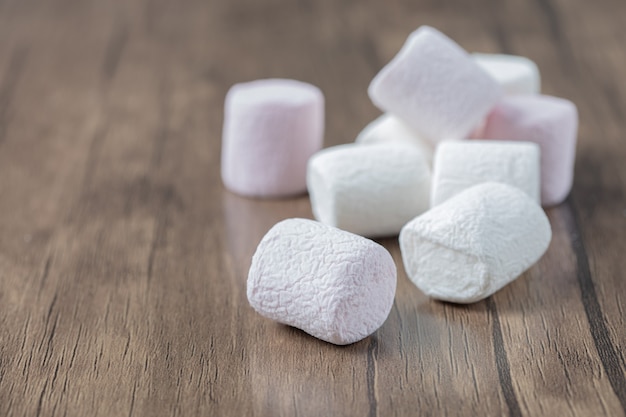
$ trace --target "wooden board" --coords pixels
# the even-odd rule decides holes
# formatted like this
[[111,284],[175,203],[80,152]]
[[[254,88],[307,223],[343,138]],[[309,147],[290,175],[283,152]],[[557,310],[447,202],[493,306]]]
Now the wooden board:
[[[1,0],[0,5],[0,415],[92,415],[331,416],[487,415],[624,416],[626,408],[626,279],[626,156],[625,129],[626,3],[617,0],[453,1],[374,1],[184,0],[53,1]],[[396,239],[381,239],[400,267],[397,296],[389,319],[374,336],[347,347],[337,347],[259,317],[247,304],[245,286],[250,259],[261,237],[275,222],[288,217],[312,217],[308,197],[266,201],[241,198],[224,190],[219,173],[224,93],[234,83],[258,78],[285,77],[311,82],[324,90],[327,103],[326,146],[352,141],[363,126],[379,114],[365,93],[374,74],[393,56],[413,29],[423,24],[435,26],[472,51],[513,53],[527,56],[539,63],[544,92],[574,100],[581,118],[574,190],[565,203],[547,211],[555,234],[546,256],[522,277],[487,300],[464,307],[429,300],[406,279]]]

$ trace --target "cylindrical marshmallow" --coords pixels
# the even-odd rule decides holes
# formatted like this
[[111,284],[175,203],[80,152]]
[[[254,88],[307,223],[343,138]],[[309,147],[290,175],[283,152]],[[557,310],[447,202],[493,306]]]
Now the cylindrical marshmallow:
[[459,303],[471,303],[488,297],[515,279],[540,259],[549,246],[552,234],[550,224],[543,210],[525,193],[517,188],[500,183],[488,182],[469,188],[411,221],[400,232],[400,247],[404,265],[410,280],[425,294],[436,299]]
[[540,148],[535,143],[527,142],[483,141],[473,140],[471,141],[451,141],[440,144],[437,149],[435,156],[433,179],[431,194],[431,206],[437,205],[466,189],[478,184],[491,181],[504,183],[518,188],[527,193],[536,203],[540,205]]
[[537,65],[531,60],[525,57],[512,55],[500,54],[495,54],[473,53],[472,57],[474,61],[497,81],[505,95],[532,94],[540,94],[540,74]]
[[405,223],[429,208],[430,172],[427,162],[419,150],[409,145],[378,145],[362,146],[354,144],[347,144],[321,150],[309,160],[307,181],[312,208],[315,218],[326,224],[364,236],[384,236],[397,235]]
[[431,142],[424,139],[404,122],[391,114],[386,113],[369,123],[358,135],[355,142],[361,144],[380,144],[397,143],[413,145],[420,150],[430,165],[432,164],[434,148]]
[[570,101],[564,99],[543,95],[529,95],[525,96],[512,96],[503,98],[489,116],[486,123],[482,138],[487,139],[518,141],[530,141],[538,144],[541,150],[541,201],[544,206],[552,206],[561,203],[568,195],[572,187],[574,170],[578,123],[578,115],[576,106]]
[[236,193],[247,196],[268,197],[276,197],[303,193],[306,189],[306,166],[308,158],[322,147],[324,126],[324,100],[321,91],[313,85],[293,80],[281,79],[265,79],[233,85],[226,96],[222,148],[222,178],[226,187]]
[[289,219],[278,223],[265,235],[253,256],[247,283],[247,296],[252,307],[263,316],[300,329],[320,339],[339,345],[354,343],[373,333],[384,323],[392,307],[396,288],[396,268],[390,253],[379,244],[364,238],[311,220],[299,219]]
[[467,137],[472,130],[478,126],[499,98],[501,91],[495,80],[474,62],[466,51],[439,31],[427,26],[422,26],[410,35],[399,53],[378,73],[369,86],[368,93],[374,104],[381,109],[400,118],[427,139],[434,142],[450,139],[461,139]]

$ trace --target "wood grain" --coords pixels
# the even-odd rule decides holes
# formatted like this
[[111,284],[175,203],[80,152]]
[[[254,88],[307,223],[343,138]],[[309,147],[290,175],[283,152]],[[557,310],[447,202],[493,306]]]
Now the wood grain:
[[[0,415],[143,415],[282,416],[527,415],[626,415],[626,256],[626,86],[624,82],[626,2],[615,0],[452,1],[366,1],[196,0],[54,1],[0,0]],[[362,127],[379,114],[365,94],[370,79],[397,51],[410,31],[427,23],[449,34],[468,50],[526,55],[539,63],[545,92],[574,100],[581,118],[574,190],[565,203],[547,211],[555,234],[546,256],[519,279],[483,302],[463,307],[429,300],[410,283],[400,265],[397,297],[387,323],[371,337],[347,347],[337,347],[259,317],[248,305],[244,288],[251,256],[264,233],[276,222],[287,217],[312,217],[308,197],[268,201],[242,198],[223,190],[219,174],[223,96],[233,83],[265,77],[287,77],[315,83],[324,91],[327,103],[326,146],[352,141]],[[397,239],[380,240],[401,266]]]

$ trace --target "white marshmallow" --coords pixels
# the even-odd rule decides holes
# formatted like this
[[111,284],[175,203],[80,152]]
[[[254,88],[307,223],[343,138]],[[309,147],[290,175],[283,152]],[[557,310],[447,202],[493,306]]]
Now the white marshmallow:
[[486,298],[511,282],[539,260],[549,246],[552,234],[549,221],[541,208],[525,193],[514,187],[500,183],[488,182],[468,189],[411,221],[401,231],[399,240],[404,266],[411,281],[426,295],[441,300],[460,303],[470,303]]
[[499,98],[501,92],[497,83],[470,58],[469,54],[453,41],[440,32],[428,26],[422,26],[410,35],[399,53],[378,73],[369,86],[368,93],[374,104],[382,110],[396,115],[427,139],[433,142],[450,139],[461,139],[466,137],[480,124]]
[[462,191],[475,185],[485,182],[492,181],[503,183],[520,188],[540,205],[540,149],[537,144],[528,142],[485,141],[479,140],[469,141],[452,141],[440,144],[437,149],[435,156],[433,179],[431,194],[431,207],[439,204]]
[[430,172],[427,162],[420,151],[409,145],[381,145],[361,146],[354,144],[347,144],[321,150],[311,158],[308,166],[307,181],[313,213],[316,219],[326,224],[365,236],[382,236],[397,235],[405,223],[429,208]]
[[263,316],[300,329],[316,337],[331,343],[342,345],[359,341],[377,330],[387,318],[393,304],[397,281],[395,264],[389,252],[379,244],[359,236],[333,228],[311,220],[299,219],[289,219],[278,223],[265,235],[253,256],[247,283],[247,296],[252,307]]
[[405,123],[400,119],[388,113],[386,113],[369,123],[358,135],[355,142],[361,144],[374,144],[399,143],[412,145],[420,150],[430,165],[432,165],[432,160],[434,151],[432,143],[420,137],[418,133],[413,130]]
[[500,54],[494,54],[472,53],[472,58],[475,62],[495,79],[501,87],[504,95],[533,94],[539,94],[541,84],[539,71],[537,65],[530,59],[520,56]]

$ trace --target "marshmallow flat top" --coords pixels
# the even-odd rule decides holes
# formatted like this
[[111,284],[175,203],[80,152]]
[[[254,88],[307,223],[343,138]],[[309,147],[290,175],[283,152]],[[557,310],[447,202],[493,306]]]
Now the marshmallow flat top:
[[317,87],[300,81],[281,79],[265,79],[233,85],[226,96],[222,148],[222,178],[225,185],[229,190],[242,195],[260,197],[279,197],[302,193],[306,190],[306,165],[309,157],[322,147],[324,126],[324,97]]
[[521,127],[530,126],[538,126],[568,118],[577,112],[576,107],[571,101],[561,98],[545,95],[526,95],[524,96],[504,97],[493,110],[499,113],[506,113],[507,118],[511,119],[517,125]]
[[319,88],[307,83],[295,80],[285,79],[263,79],[243,83],[235,84],[230,90],[226,99],[233,101],[233,105],[266,105],[270,104],[289,107],[304,105],[324,98]]
[[437,30],[427,26],[422,26],[410,35],[398,54],[375,76],[368,89],[369,96],[377,107],[400,118],[427,139],[435,143],[442,140],[465,138],[478,126],[500,97],[501,91],[496,81],[473,61],[467,52],[453,41]]
[[421,152],[412,146],[406,145],[378,145],[362,146],[354,144],[346,144],[325,149],[314,155],[309,162],[307,181],[314,217],[323,223],[365,236],[387,236],[396,235],[405,223],[429,208],[430,170]]
[[464,190],[480,183],[492,181],[505,183],[523,190],[538,204],[540,203],[540,150],[537,144],[529,142],[513,142],[481,140],[451,141],[440,144],[437,149],[435,158],[431,199],[431,206],[437,205]]
[[500,54],[494,54],[472,53],[472,58],[476,63],[493,77],[499,83],[505,95],[530,94],[540,94],[540,74],[537,65],[531,60],[525,57],[512,55]]
[[538,144],[541,150],[541,201],[544,206],[551,206],[561,203],[567,196],[571,189],[573,181],[578,125],[578,113],[575,105],[569,100],[543,95],[527,95],[525,96],[511,96],[503,98],[489,115],[482,135],[482,139],[489,139],[513,141],[529,141]]
[[488,182],[467,189],[411,221],[400,232],[400,245],[404,266],[411,281],[423,292],[433,298],[458,303],[469,303],[484,299],[512,281],[540,259],[549,246],[552,234],[549,221],[541,208],[527,194],[516,188],[500,183]]
[[313,221],[304,219],[288,219],[276,224],[262,239],[253,257],[247,284],[247,296],[252,307],[263,316],[300,329],[316,337],[331,343],[342,345],[356,342],[366,337],[378,329],[386,319],[392,307],[396,288],[396,268],[390,253],[377,243],[359,236]]
[[432,161],[434,150],[433,143],[424,139],[410,127],[400,119],[391,114],[386,113],[369,123],[358,135],[355,142],[361,144],[374,144],[399,143],[412,145],[420,150],[430,165],[432,165]]

